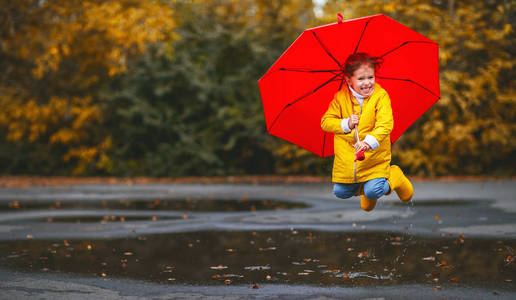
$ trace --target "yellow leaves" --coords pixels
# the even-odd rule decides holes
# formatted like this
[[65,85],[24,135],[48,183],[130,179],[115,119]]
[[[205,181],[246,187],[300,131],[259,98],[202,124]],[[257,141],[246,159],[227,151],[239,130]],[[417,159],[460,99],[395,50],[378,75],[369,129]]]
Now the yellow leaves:
[[384,11],[388,13],[391,13],[395,12],[396,8],[396,4],[393,2],[389,3],[388,3],[383,6]]
[[442,64],[446,64],[451,57],[452,59],[452,55],[450,51],[444,49],[439,51],[439,59]]
[[68,122],[71,122],[71,128],[63,127],[50,134],[49,142],[66,144],[73,141],[77,141],[84,132],[82,132],[87,125],[100,121],[101,117],[99,107],[91,104],[90,97],[66,99],[57,97],[53,97],[45,104],[39,104],[33,99],[25,102],[21,101],[13,101],[4,103],[3,108],[5,112],[2,116],[3,120],[3,124],[8,126],[7,140],[16,142],[26,137],[28,141],[33,142],[49,132],[49,128],[55,128],[64,125]]
[[80,146],[82,147],[74,148],[70,149],[64,157],[64,161],[69,161],[73,158],[77,158],[78,162],[76,166],[72,172],[73,175],[79,175],[85,173],[87,169],[89,164],[92,163],[98,152],[97,147],[92,147]]
[[508,35],[514,32],[511,24],[505,24],[503,27],[503,31],[504,35]]
[[103,66],[111,76],[125,70],[125,56],[142,53],[147,45],[173,37],[171,33],[174,27],[172,7],[159,1],[146,1],[116,0],[100,1],[96,0],[84,1],[73,0],[67,1],[47,1],[34,7],[18,7],[25,15],[24,21],[17,20],[16,33],[2,41],[3,48],[12,55],[16,55],[23,59],[33,62],[32,75],[40,79],[48,72],[54,72],[58,70],[64,58],[74,58],[80,69],[84,71],[93,66]]
[[426,123],[423,125],[423,129],[426,133],[423,138],[426,140],[431,140],[436,138],[444,133],[444,124],[442,120],[437,119],[435,120],[431,120]]
[[83,174],[87,172],[89,167],[94,167],[98,170],[102,170],[109,171],[113,170],[114,163],[112,159],[108,156],[107,152],[112,149],[112,139],[109,135],[99,145],[93,146],[82,146],[74,147],[70,148],[68,152],[63,156],[64,161],[71,162],[73,159],[76,163],[76,165],[72,172],[73,175],[79,175]]
[[480,50],[484,49],[485,46],[484,43],[481,42],[477,40],[468,39],[464,41],[464,46],[472,50]]
[[63,128],[61,129],[60,129],[50,137],[49,141],[53,144],[58,144],[58,143],[62,144],[66,144],[70,143],[74,141],[79,141],[78,136],[74,133],[76,132],[67,128]]

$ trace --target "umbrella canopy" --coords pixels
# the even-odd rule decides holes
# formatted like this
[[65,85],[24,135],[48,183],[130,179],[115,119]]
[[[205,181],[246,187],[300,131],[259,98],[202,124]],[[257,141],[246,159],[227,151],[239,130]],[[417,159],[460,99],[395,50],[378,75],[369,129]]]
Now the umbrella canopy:
[[376,80],[389,94],[393,111],[394,127],[390,135],[392,143],[430,107],[440,98],[438,66],[438,44],[413,30],[384,15],[380,14],[372,16],[343,21],[339,14],[339,22],[305,30],[260,79],[259,85],[267,128],[269,133],[306,149],[322,157],[333,155],[333,134],[325,132],[320,127],[321,117],[326,111],[336,92],[346,85],[344,78],[344,62],[350,54],[361,52],[383,58],[383,63],[376,75]]

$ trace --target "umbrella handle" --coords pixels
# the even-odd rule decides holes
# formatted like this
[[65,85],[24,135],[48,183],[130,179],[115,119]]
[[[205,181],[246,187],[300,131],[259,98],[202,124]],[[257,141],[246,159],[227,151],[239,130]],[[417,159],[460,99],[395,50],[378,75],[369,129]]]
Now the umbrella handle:
[[[361,149],[355,153],[355,163],[358,159],[358,161],[361,161],[365,159],[365,149]],[[358,142],[360,142],[358,131],[358,125],[355,125],[354,127],[355,131],[355,135],[357,143]],[[353,114],[355,113],[353,103],[351,103],[351,106]],[[349,93],[351,99],[351,93]]]
[[360,139],[359,138],[357,125],[355,125],[354,130],[355,128],[355,133],[356,141],[359,142],[360,142]]

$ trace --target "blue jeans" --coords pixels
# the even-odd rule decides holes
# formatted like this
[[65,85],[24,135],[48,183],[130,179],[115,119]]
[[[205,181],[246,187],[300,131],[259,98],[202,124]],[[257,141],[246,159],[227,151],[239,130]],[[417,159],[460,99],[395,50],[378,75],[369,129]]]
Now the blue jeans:
[[370,180],[363,183],[354,183],[348,184],[338,183],[334,183],[334,194],[339,198],[349,198],[355,195],[359,192],[361,185],[363,185],[363,190],[364,194],[368,199],[372,200],[376,200],[390,191],[390,187],[386,178],[376,178]]

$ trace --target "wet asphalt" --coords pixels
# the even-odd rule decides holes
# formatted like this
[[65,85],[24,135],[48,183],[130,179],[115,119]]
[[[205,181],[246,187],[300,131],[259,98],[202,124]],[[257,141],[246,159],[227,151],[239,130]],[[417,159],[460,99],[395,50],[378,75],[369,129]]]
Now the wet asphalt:
[[[512,299],[516,298],[516,285],[511,274],[486,284],[469,278],[466,282],[456,282],[453,277],[445,282],[399,280],[389,285],[372,280],[340,284],[332,277],[329,284],[294,279],[274,281],[200,281],[176,280],[169,282],[145,280],[145,276],[128,276],[90,275],[66,268],[51,272],[36,268],[23,268],[10,262],[25,254],[20,250],[27,245],[49,241],[117,241],[162,235],[187,235],[202,232],[214,235],[232,233],[298,232],[315,236],[319,233],[347,234],[359,237],[372,233],[389,237],[401,236],[422,239],[460,241],[491,241],[503,251],[500,270],[514,271],[514,245],[516,238],[516,180],[495,180],[478,182],[415,182],[415,196],[411,203],[401,203],[394,194],[382,198],[373,212],[362,212],[358,197],[343,200],[333,197],[331,183],[283,184],[206,184],[79,185],[56,187],[0,188],[0,240],[3,258],[0,262],[0,299],[243,299]],[[475,253],[489,262],[491,253],[487,251]],[[209,253],[212,245],[202,245]],[[276,242],[272,248],[281,247],[281,242]]]

